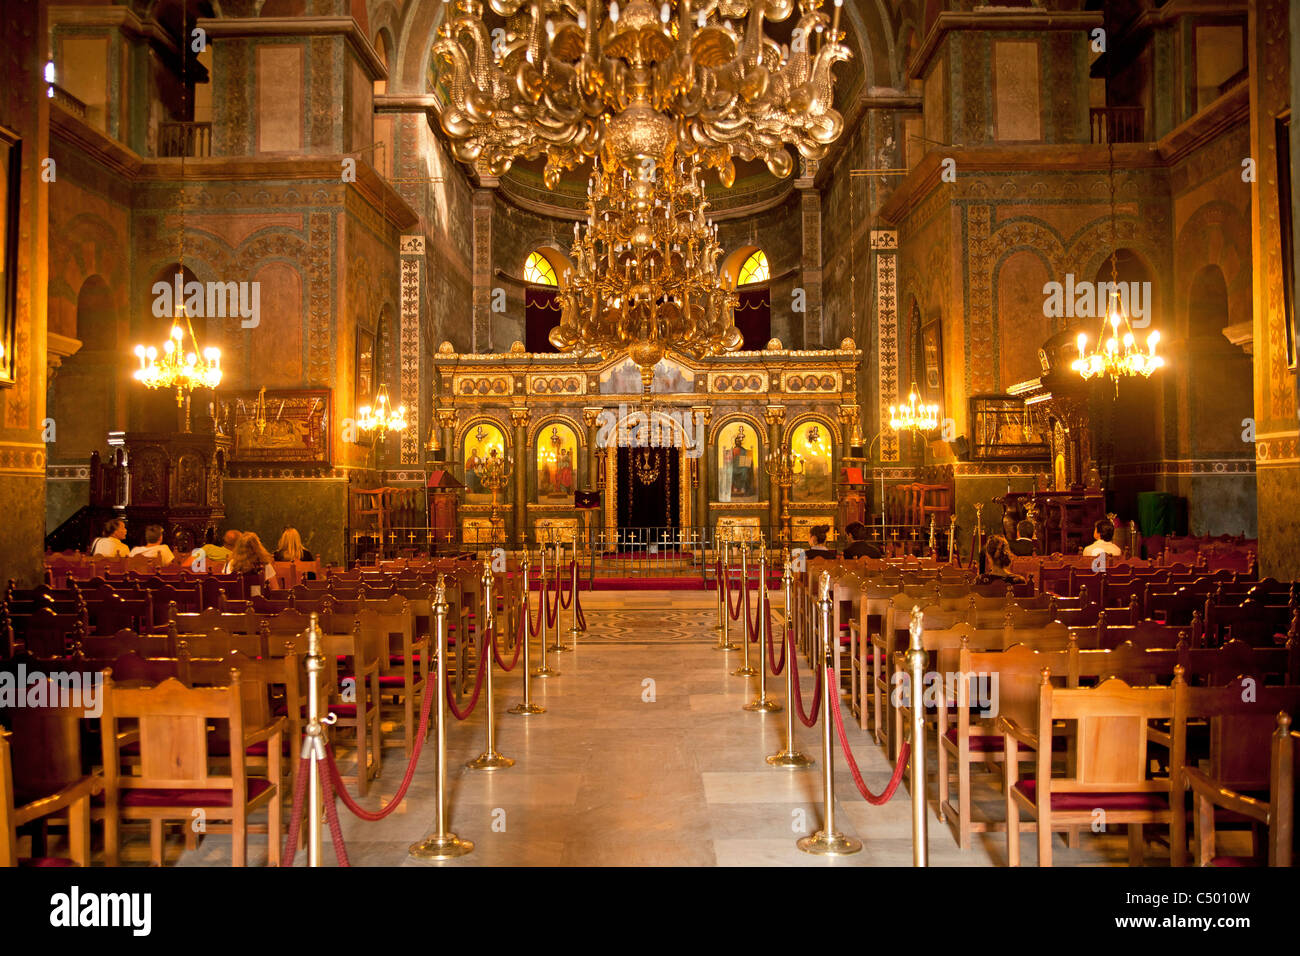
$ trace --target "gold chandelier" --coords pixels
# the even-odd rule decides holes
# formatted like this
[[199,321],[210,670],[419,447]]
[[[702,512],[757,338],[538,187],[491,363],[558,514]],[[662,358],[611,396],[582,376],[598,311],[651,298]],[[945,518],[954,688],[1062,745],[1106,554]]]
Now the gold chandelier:
[[358,429],[369,432],[377,432],[381,440],[390,432],[401,432],[407,427],[406,410],[404,404],[392,408],[386,384],[381,384],[374,401],[374,406],[362,406],[359,410]]
[[1111,377],[1117,390],[1120,378],[1138,375],[1147,377],[1164,365],[1164,359],[1156,354],[1161,333],[1153,329],[1147,337],[1145,353],[1138,345],[1121,296],[1117,275],[1117,261],[1118,243],[1116,225],[1115,183],[1113,145],[1108,138],[1108,161],[1112,250],[1110,258],[1111,276],[1106,314],[1102,321],[1096,348],[1089,354],[1087,333],[1080,332],[1075,340],[1079,356],[1070,367],[1086,380],[1096,377]]
[[890,417],[890,426],[892,430],[932,431],[938,427],[940,410],[937,404],[920,403],[916,383],[913,382],[910,390],[908,405],[891,405],[889,409]]
[[695,167],[682,158],[671,166],[630,173],[625,169],[602,170],[599,165],[589,184],[588,217],[585,230],[577,223],[571,254],[575,268],[566,272],[558,297],[561,307],[561,323],[550,331],[550,342],[562,352],[611,354],[625,350],[641,368],[643,391],[648,398],[655,366],[669,347],[702,355],[737,350],[744,340],[732,321],[738,295],[718,272],[721,251]]
[[734,183],[733,157],[762,160],[776,177],[787,178],[794,168],[786,143],[810,160],[820,159],[843,130],[843,118],[833,107],[833,65],[851,57],[838,26],[842,0],[834,0],[833,19],[822,10],[824,0],[797,0],[799,16],[787,46],[764,34],[764,21],[786,21],[795,10],[796,0],[630,0],[621,6],[617,0],[489,0],[490,10],[505,22],[493,29],[485,21],[483,0],[452,0],[433,47],[450,100],[440,116],[457,158],[492,176],[503,175],[517,158],[546,157],[545,182],[553,189],[564,171],[606,152],[607,158],[631,170],[647,160],[668,164],[676,150],[718,170],[723,186]]

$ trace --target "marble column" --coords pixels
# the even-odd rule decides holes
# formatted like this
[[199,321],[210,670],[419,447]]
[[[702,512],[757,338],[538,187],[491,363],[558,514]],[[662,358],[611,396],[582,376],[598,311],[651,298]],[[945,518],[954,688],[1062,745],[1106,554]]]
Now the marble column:
[[[782,451],[781,427],[784,422],[786,409],[784,405],[771,405],[765,407],[765,419],[767,426],[767,454]],[[768,481],[769,509],[769,540],[776,541],[780,536],[782,505],[780,487],[769,474]]]
[[[709,444],[707,438],[707,428],[711,421],[712,409],[708,406],[692,406],[692,412],[697,423],[702,422],[704,427],[697,427],[698,442],[703,446],[699,449],[699,457],[694,460],[696,466],[695,509],[694,524],[699,528],[702,536],[710,525],[708,484],[709,480]],[[760,464],[756,461],[755,465],[756,471]]]
[[513,532],[511,538],[512,548],[524,548],[527,537],[527,484],[528,468],[531,456],[527,436],[527,429],[531,411],[527,408],[512,408],[509,413],[514,432],[514,473]]
[[[582,412],[587,431],[587,445],[586,468],[587,474],[586,489],[593,492],[599,490],[599,472],[600,462],[598,442],[599,438],[599,418],[603,410],[601,407],[584,407]],[[593,533],[597,538],[604,525],[603,495],[602,506],[586,513],[586,524],[589,534],[589,540]]]
[[[491,188],[482,188],[474,191],[472,198],[473,298],[471,340],[471,351],[483,353],[492,351],[490,319],[491,315],[492,275],[492,223],[495,204],[495,190]],[[484,178],[481,182],[485,185],[496,186],[496,180]]]
[[804,293],[804,326],[802,332],[802,348],[813,349],[825,347],[826,332],[822,327],[822,258],[821,247],[822,223],[821,194],[814,184],[819,163],[814,160],[801,159],[801,174],[794,182],[801,200],[801,230],[802,234],[800,280]]
[[455,430],[457,414],[454,408],[439,408],[435,412],[438,426],[442,431],[440,438],[444,459],[447,467],[455,473],[456,466],[459,462],[459,451],[455,445]]

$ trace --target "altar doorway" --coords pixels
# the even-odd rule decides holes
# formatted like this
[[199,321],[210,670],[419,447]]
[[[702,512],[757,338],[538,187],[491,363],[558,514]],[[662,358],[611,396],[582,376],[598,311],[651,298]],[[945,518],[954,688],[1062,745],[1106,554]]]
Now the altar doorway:
[[669,416],[657,412],[651,413],[655,430],[646,432],[641,414],[633,412],[620,421],[615,432],[616,444],[605,457],[604,511],[605,515],[604,541],[615,543],[619,549],[635,543],[638,550],[654,543],[662,547],[665,542],[678,540],[691,529],[694,518],[691,497],[694,460],[687,460],[685,436],[680,425]]
[[676,529],[680,527],[680,454],[677,448],[624,446],[618,448],[618,526],[621,533],[626,529]]

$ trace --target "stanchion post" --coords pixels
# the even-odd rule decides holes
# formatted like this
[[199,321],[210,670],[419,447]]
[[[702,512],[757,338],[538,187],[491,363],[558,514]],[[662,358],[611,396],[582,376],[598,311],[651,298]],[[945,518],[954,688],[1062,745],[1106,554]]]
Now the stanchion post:
[[578,598],[579,579],[577,567],[578,549],[576,537],[573,547],[573,559],[571,563],[571,588],[570,621],[569,636],[576,648],[578,636],[581,632],[577,624]]
[[430,837],[409,847],[409,855],[421,859],[450,859],[471,853],[475,845],[471,841],[463,840],[448,830],[448,816],[446,774],[447,612],[445,575],[440,573],[437,579],[434,597],[433,612],[437,646],[436,671],[437,687],[435,691],[438,702],[436,718],[436,808],[435,831]]
[[909,628],[909,661],[911,681],[910,768],[910,782],[912,801],[912,818],[914,867],[928,867],[928,841],[925,766],[925,712],[923,692],[923,682],[927,656],[922,645],[922,611],[915,605],[911,613]]
[[[716,650],[728,651],[736,649],[736,645],[730,641],[729,630],[730,614],[727,595],[722,592],[722,621],[719,642],[712,647]],[[722,581],[720,581],[720,593],[722,590],[722,584],[729,581],[730,538],[724,539],[722,573]]]
[[495,638],[495,597],[493,591],[494,580],[489,559],[485,559],[482,578],[484,597],[482,612],[483,631],[480,667],[486,667],[485,682],[485,723],[486,745],[484,752],[466,764],[467,768],[474,770],[493,771],[513,766],[514,760],[497,753],[495,746],[494,684],[493,680],[494,660],[493,642]]
[[[540,559],[540,588],[539,593],[542,606],[541,611],[541,628],[539,645],[541,650],[541,665],[532,672],[532,676],[543,679],[558,676],[560,672],[549,667],[547,661],[547,643],[548,621],[546,562],[547,554],[546,544],[543,542],[539,551]],[[557,622],[558,627],[558,611]]]
[[308,770],[308,819],[307,846],[309,867],[321,866],[323,801],[322,780],[326,726],[334,721],[332,716],[321,718],[321,691],[320,684],[326,662],[322,654],[318,613],[311,612],[307,637],[308,712],[309,716],[301,756],[310,758]]
[[780,704],[773,698],[768,697],[766,681],[768,660],[769,627],[767,609],[768,605],[767,582],[767,552],[765,539],[760,537],[759,566],[758,635],[759,652],[758,673],[760,678],[758,698],[742,708],[748,712],[775,713],[782,709]]
[[752,635],[748,610],[744,596],[748,589],[748,566],[747,562],[749,547],[748,540],[741,543],[741,590],[742,596],[741,603],[743,662],[741,666],[732,672],[732,676],[753,676],[756,672],[749,662],[749,652]]
[[724,603],[722,572],[723,551],[722,547],[723,543],[720,538],[715,541],[715,556],[717,572],[715,582],[717,594],[718,614],[718,621],[715,629],[721,635],[724,626],[723,619],[726,613]]
[[557,582],[557,598],[555,627],[553,636],[554,642],[548,650],[558,654],[569,649],[560,640],[561,627],[560,618],[561,614],[562,594],[561,563],[562,564],[563,543],[559,533],[555,531],[553,538],[555,548],[554,557],[554,569]]
[[[521,639],[524,643],[523,650],[523,674],[524,694],[523,701],[508,709],[508,713],[524,716],[545,713],[545,707],[532,702],[531,693],[530,631],[531,627],[531,619],[529,609],[529,578],[531,565],[529,553],[526,549],[522,561],[523,584],[520,601],[520,613],[523,619]],[[544,606],[542,615],[544,620],[545,612]]]
[[802,769],[811,767],[814,761],[795,748],[795,727],[794,723],[795,701],[795,690],[794,675],[796,650],[789,636],[792,623],[793,570],[791,562],[786,559],[782,578],[785,606],[785,628],[783,633],[786,683],[786,743],[782,750],[766,758],[766,762],[772,766],[790,769]]
[[829,572],[823,571],[820,576],[818,608],[821,623],[819,641],[815,656],[823,682],[821,706],[824,801],[824,824],[822,829],[797,841],[798,848],[811,854],[835,856],[852,854],[862,850],[862,842],[836,831],[834,815],[834,774],[831,706],[838,706],[838,679],[832,684],[825,671],[834,666],[834,647],[830,633],[832,604]]

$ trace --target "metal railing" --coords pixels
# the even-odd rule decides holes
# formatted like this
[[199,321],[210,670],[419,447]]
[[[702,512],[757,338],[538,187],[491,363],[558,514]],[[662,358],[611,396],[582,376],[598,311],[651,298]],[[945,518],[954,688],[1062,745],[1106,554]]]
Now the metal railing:
[[1092,107],[1090,111],[1091,142],[1095,144],[1114,143],[1133,143],[1144,142],[1145,107]]
[[212,124],[208,122],[185,122],[168,121],[159,123],[157,153],[158,158],[182,157],[208,157],[211,153],[211,138]]

